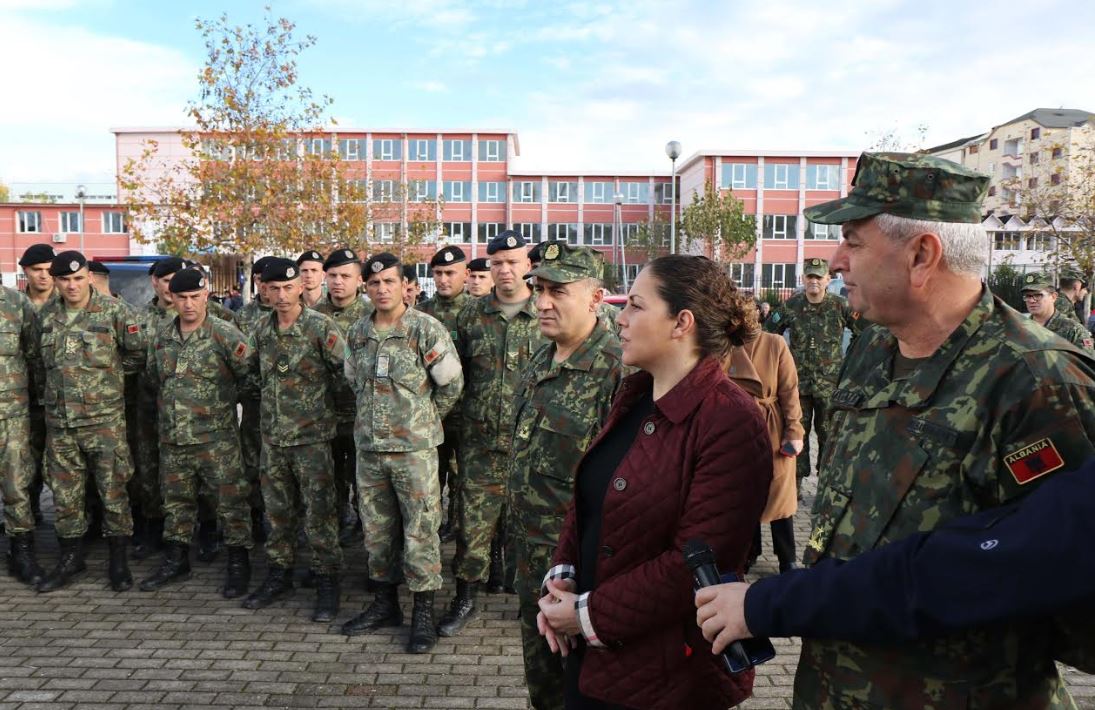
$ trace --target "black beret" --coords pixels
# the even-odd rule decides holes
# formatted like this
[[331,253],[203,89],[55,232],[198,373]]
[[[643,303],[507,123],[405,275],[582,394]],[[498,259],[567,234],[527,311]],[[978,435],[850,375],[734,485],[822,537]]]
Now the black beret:
[[324,271],[350,263],[357,262],[357,256],[353,250],[346,248],[341,248],[333,251],[323,263],[323,267]]
[[299,277],[299,267],[295,261],[283,258],[271,257],[264,267],[261,276],[263,282],[284,282],[292,280]]
[[193,291],[202,290],[206,288],[206,280],[203,272],[197,268],[188,267],[177,272],[171,280],[169,284],[169,291],[172,293],[183,293]]
[[184,259],[184,268],[194,268],[203,269],[203,266],[198,262],[194,260],[188,259]]
[[110,272],[109,268],[97,260],[92,260],[88,262],[88,272],[103,275],[109,275]]
[[182,258],[174,256],[170,256],[157,261],[153,271],[153,275],[158,278],[162,278],[175,273],[186,267],[185,263]]
[[64,276],[76,273],[87,266],[87,261],[84,255],[78,251],[72,250],[59,253],[55,256],[51,263],[50,274],[54,276]]
[[466,258],[466,256],[462,249],[456,246],[446,246],[435,253],[428,265],[432,268],[439,266],[446,266],[464,262]]
[[271,256],[265,256],[256,260],[252,265],[251,272],[253,276],[257,276],[261,278],[265,267],[273,257]]
[[484,257],[471,260],[468,264],[469,270],[473,272],[486,272],[490,271],[490,266],[487,258]]
[[365,273],[367,277],[392,267],[400,265],[399,258],[392,254],[387,252],[384,252],[374,255],[367,260],[365,264]]
[[317,250],[309,250],[302,253],[296,260],[297,265],[300,265],[307,261],[317,262],[321,264],[325,263],[323,256]]
[[505,250],[522,249],[526,246],[526,242],[524,238],[519,232],[512,230],[504,230],[488,242],[487,249],[487,254],[492,255],[499,251]]
[[418,282],[417,268],[413,265],[403,265],[403,275],[406,280],[413,282]]
[[28,247],[24,252],[18,263],[19,266],[25,267],[45,263],[52,263],[55,254],[52,246],[48,244],[35,244]]
[[542,259],[542,252],[547,242],[541,242],[530,249],[528,254],[530,261],[539,263]]

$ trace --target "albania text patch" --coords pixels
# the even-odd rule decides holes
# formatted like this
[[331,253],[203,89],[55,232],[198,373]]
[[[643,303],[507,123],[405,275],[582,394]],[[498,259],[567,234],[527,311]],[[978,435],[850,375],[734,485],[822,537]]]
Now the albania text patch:
[[1004,457],[1004,462],[1017,482],[1022,485],[1041,477],[1064,466],[1064,461],[1055,446],[1049,438],[1044,438]]

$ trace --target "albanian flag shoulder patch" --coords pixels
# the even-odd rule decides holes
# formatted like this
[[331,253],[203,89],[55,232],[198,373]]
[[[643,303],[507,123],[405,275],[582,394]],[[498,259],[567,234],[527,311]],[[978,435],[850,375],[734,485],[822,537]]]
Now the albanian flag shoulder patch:
[[1004,462],[1018,484],[1023,485],[1063,467],[1064,461],[1052,441],[1048,438],[1044,438],[1004,457]]

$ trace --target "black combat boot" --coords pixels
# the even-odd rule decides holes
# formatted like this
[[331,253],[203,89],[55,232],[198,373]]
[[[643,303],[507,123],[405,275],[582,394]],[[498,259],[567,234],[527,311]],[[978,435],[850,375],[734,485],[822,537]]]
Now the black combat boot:
[[339,611],[340,589],[337,576],[332,574],[315,574],[316,599],[312,621],[317,622],[330,622],[336,617]]
[[487,593],[492,594],[500,594],[505,591],[504,576],[504,563],[501,536],[496,534],[492,539],[491,543],[489,569],[489,574],[486,586]]
[[251,569],[249,561],[249,551],[243,546],[229,546],[228,551],[228,558],[226,580],[222,594],[225,599],[237,598],[247,593],[251,574]]
[[189,559],[189,545],[172,542],[166,545],[161,565],[155,573],[141,582],[139,586],[142,591],[154,591],[174,581],[187,578],[191,571]]
[[414,592],[411,630],[407,648],[408,653],[419,654],[426,653],[433,649],[438,639],[433,610],[435,591]]
[[111,536],[107,538],[109,555],[108,570],[108,577],[111,589],[116,592],[127,591],[132,587],[133,579],[128,566],[127,551],[129,536]]
[[374,599],[365,611],[344,624],[341,629],[342,633],[348,636],[354,636],[370,632],[382,627],[391,627],[403,625],[403,617],[398,600],[398,587],[391,583],[373,580],[372,584],[374,591]]
[[8,570],[9,574],[25,584],[35,586],[44,579],[45,573],[36,561],[33,532],[27,532],[13,534],[9,542],[8,560]]
[[294,590],[291,571],[289,569],[271,566],[268,571],[267,576],[260,587],[246,598],[242,605],[243,608],[254,610],[265,608],[278,599],[290,595]]
[[140,533],[133,536],[134,544],[132,555],[134,560],[142,560],[152,556],[163,549],[164,518],[144,518],[140,527]]
[[59,550],[59,556],[58,563],[38,585],[36,590],[40,593],[47,593],[61,588],[68,585],[74,578],[86,571],[86,565],[84,559],[82,545],[82,538],[58,538]]
[[458,579],[456,585],[456,595],[451,602],[448,610],[441,619],[438,628],[438,632],[441,636],[448,637],[456,636],[470,621],[477,617],[477,611],[476,600],[479,586],[479,582],[469,582]]
[[216,519],[199,521],[197,535],[198,546],[197,559],[202,562],[207,563],[214,561],[220,550],[220,542]]

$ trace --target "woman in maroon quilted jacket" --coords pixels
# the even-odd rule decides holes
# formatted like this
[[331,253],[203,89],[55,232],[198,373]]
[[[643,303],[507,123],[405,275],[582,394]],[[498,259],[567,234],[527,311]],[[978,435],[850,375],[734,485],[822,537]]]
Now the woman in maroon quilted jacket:
[[553,650],[567,655],[566,708],[728,708],[751,695],[753,672],[728,675],[696,627],[691,577],[680,548],[688,539],[703,539],[715,551],[720,569],[741,571],[765,503],[772,475],[772,453],[765,424],[750,396],[728,380],[718,361],[747,331],[755,315],[719,266],[700,256],[669,256],[652,261],[636,278],[618,322],[624,362],[643,370],[624,380],[604,427],[577,469],[575,494],[545,587],[538,624]]

